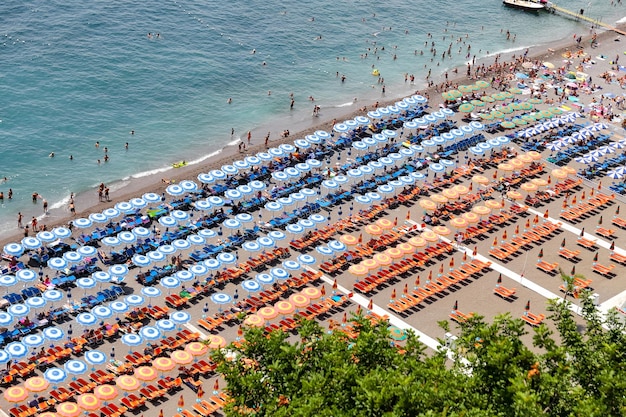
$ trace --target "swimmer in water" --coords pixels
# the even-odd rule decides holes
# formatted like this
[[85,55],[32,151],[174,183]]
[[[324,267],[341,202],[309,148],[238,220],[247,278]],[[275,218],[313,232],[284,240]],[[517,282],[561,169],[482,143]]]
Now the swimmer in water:
[[51,152],[49,155],[50,158],[53,158],[55,156],[54,152]]
[[74,159],[72,154],[71,156],[70,154],[69,159],[72,160]]

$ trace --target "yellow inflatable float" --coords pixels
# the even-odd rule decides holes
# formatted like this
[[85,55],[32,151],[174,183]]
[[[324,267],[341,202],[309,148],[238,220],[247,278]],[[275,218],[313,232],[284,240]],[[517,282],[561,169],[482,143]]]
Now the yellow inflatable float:
[[375,76],[379,76],[380,74],[379,70],[377,69],[375,69],[372,71],[372,75]]

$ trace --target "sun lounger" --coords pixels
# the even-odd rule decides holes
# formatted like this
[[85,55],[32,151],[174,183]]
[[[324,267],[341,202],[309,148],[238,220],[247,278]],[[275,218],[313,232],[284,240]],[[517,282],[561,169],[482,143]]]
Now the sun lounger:
[[515,287],[510,289],[500,285],[496,287],[495,287],[493,291],[497,295],[505,299],[510,299],[515,296],[516,291]]
[[542,323],[545,318],[545,315],[541,314],[540,315],[536,315],[530,312],[525,312],[521,317],[524,321],[534,327],[538,326]]

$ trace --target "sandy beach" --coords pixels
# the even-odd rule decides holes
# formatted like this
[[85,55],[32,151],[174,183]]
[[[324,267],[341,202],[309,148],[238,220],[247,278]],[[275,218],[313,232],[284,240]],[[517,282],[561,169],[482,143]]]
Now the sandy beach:
[[[608,188],[612,181],[601,176],[590,179],[552,172],[560,166],[548,161],[556,153],[545,148],[536,154],[541,156],[511,171],[501,166],[526,153],[522,140],[512,140],[508,146],[493,151],[494,162],[482,164],[477,161],[488,156],[460,154],[455,179],[436,184],[433,176],[404,189],[422,188],[421,192],[407,199],[390,198],[391,204],[355,205],[354,200],[331,205],[319,211],[324,220],[315,228],[324,229],[345,220],[347,228],[330,233],[329,237],[299,248],[290,241],[296,237],[287,232],[288,238],[274,242],[276,248],[289,248],[289,256],[265,262],[231,279],[206,284],[205,290],[177,308],[164,300],[165,296],[180,292],[155,285],[163,293],[148,304],[190,313],[190,322],[177,326],[167,337],[187,329],[201,339],[219,335],[228,343],[240,340],[241,313],[254,314],[260,310],[244,301],[256,293],[245,291],[240,283],[254,280],[255,276],[306,254],[317,258],[317,262],[290,273],[293,278],[311,274],[316,277],[294,288],[284,284],[262,289],[277,292],[277,300],[291,300],[305,288],[316,288],[339,304],[318,317],[327,327],[349,327],[349,315],[358,309],[387,318],[394,328],[417,331],[429,349],[437,348],[437,340],[448,337],[438,322],[458,313],[484,315],[488,321],[505,312],[522,319],[529,304],[532,314],[548,316],[547,299],[563,297],[558,267],[568,274],[572,269],[586,277],[602,311],[622,306],[626,297],[617,277],[623,272],[624,262],[616,262],[614,254],[626,256],[619,243],[626,237],[626,228],[614,222],[626,200]],[[528,52],[526,58],[515,63],[511,53],[477,61],[475,68],[508,61],[503,72],[479,78],[491,82],[493,77],[512,84],[519,80],[500,78],[520,72],[531,72],[538,77],[549,69],[547,62],[558,68],[567,64],[574,72],[578,67],[602,89],[583,89],[575,94],[577,101],[561,98],[549,89],[535,111],[559,108],[563,114],[585,108],[585,113],[571,124],[591,125],[595,121],[609,123],[599,134],[609,135],[611,143],[623,138],[620,111],[615,99],[623,94],[619,82],[605,83],[601,75],[613,70],[616,79],[621,73],[610,61],[624,52],[623,41],[614,32],[602,32],[597,35],[597,47],[589,48],[591,35],[583,37],[580,50],[574,41],[567,39]],[[438,224],[447,228],[426,245],[413,250],[430,258],[387,281],[363,290],[367,278],[411,258],[403,255],[366,274],[356,274],[348,267],[359,263],[350,257],[342,270],[322,272],[323,261],[336,262],[340,255],[322,256],[315,248],[332,240],[346,241],[349,234],[357,241],[350,249],[365,248],[367,243],[387,233],[392,241],[362,256],[364,260],[434,232],[436,225],[424,221],[434,213],[424,208],[421,201],[455,187],[466,186],[465,196],[483,192],[490,195],[467,204],[467,213],[474,205],[503,204],[490,210],[489,229],[475,236],[466,235],[457,241],[456,236],[470,225],[454,228],[452,221],[463,217],[456,212]],[[76,217],[70,216],[68,208],[53,210],[41,221],[50,229],[148,193],[165,194],[168,204],[177,198],[164,193],[168,184],[197,179],[198,175],[266,150],[260,129],[244,153],[235,146],[225,147],[220,154],[204,163],[167,171],[166,184],[160,174],[135,180],[111,195],[111,201],[99,202],[96,191],[76,196]],[[320,113],[305,129],[284,138],[272,137],[268,147],[276,147],[321,130],[332,132],[335,123],[366,114],[375,103],[359,102],[353,106]],[[147,401],[138,414],[164,411],[164,415],[175,416],[179,408],[194,409],[196,394],[189,383],[154,401]],[[446,105],[440,93],[478,82],[478,78],[451,77],[446,88],[444,76],[433,87],[415,92],[429,99],[427,113],[436,112]],[[96,347],[110,357],[123,362],[131,348],[115,336]],[[527,193],[518,187],[532,179],[547,181],[538,191],[551,190],[550,197],[527,206],[523,199],[537,190]],[[612,121],[597,117],[592,121],[588,113],[590,103],[609,93],[614,97],[604,99],[616,116]],[[391,307],[420,297],[414,293],[431,282],[443,283],[446,277],[449,283],[400,313]],[[124,296],[142,294],[143,285],[134,278],[147,268],[132,268],[123,282]],[[211,371],[199,377],[207,398],[217,396],[224,383]],[[494,255],[518,238],[537,235],[536,241],[527,241],[501,260]],[[259,260],[259,254],[238,246],[229,250],[239,262]],[[193,248],[175,252],[181,257],[178,267],[187,269],[199,263],[191,256]],[[574,220],[564,219],[566,208],[588,209],[584,203],[593,201],[596,205]],[[367,225],[385,220],[392,225],[380,233],[367,231]],[[486,140],[524,130],[525,125],[514,129],[484,134]],[[466,125],[467,113],[457,112],[448,120],[458,126]],[[349,148],[332,156],[344,163],[355,158]],[[391,93],[378,103],[379,108],[394,104],[401,99]],[[17,227],[14,235],[2,237],[2,246],[23,239]],[[74,300],[99,289],[71,288]],[[206,244],[217,244],[229,234],[219,226],[220,234],[207,239]],[[502,297],[493,293],[497,286],[515,290],[514,296]],[[227,315],[230,319],[209,329],[198,320],[220,321]],[[249,213],[266,221],[272,216],[262,208]],[[224,305],[214,302],[216,293],[235,298]],[[572,158],[566,165],[578,172],[586,167]],[[163,235],[169,230],[155,221],[149,227]],[[461,279],[455,280],[456,273],[464,274],[471,266],[484,265]],[[293,316],[293,311],[267,321],[274,324]],[[6,412],[16,405],[1,399],[0,408]],[[72,323],[71,319],[56,325],[67,333]],[[105,255],[114,250],[97,243],[93,245]],[[140,325],[156,325],[155,317],[146,317]],[[74,337],[83,333],[83,326],[74,323]],[[45,267],[41,272],[54,278],[59,274]],[[450,335],[458,333],[457,325],[450,319]],[[464,203],[464,197],[457,194],[449,203]],[[377,215],[365,216],[378,205],[383,207]],[[426,250],[439,246],[444,249],[434,255]],[[27,376],[42,375],[43,365]],[[274,126],[270,131],[279,132],[290,126]],[[493,86],[484,90],[485,95],[498,92]],[[110,267],[97,260],[95,264],[105,271]],[[509,191],[520,191],[521,199],[513,198]],[[96,368],[109,371],[116,367],[100,365]],[[25,378],[19,377],[13,385],[23,385]],[[525,341],[532,344],[531,326]],[[524,102],[531,94],[514,96]],[[278,226],[260,232],[283,231]],[[162,375],[177,376],[176,368]],[[568,192],[557,188],[572,183]],[[70,358],[84,359],[84,351]],[[329,192],[317,183],[320,194]],[[182,395],[185,406],[176,405]],[[74,229],[75,239],[83,230]],[[52,386],[38,397],[46,397]],[[602,274],[598,264],[609,270]],[[144,344],[133,350],[143,352]],[[78,246],[77,239],[66,242]],[[19,259],[27,264],[27,254]],[[476,174],[487,180],[477,181]],[[514,54],[519,59],[524,50]],[[577,305],[574,293],[570,299]],[[353,109],[367,107],[367,111]]]

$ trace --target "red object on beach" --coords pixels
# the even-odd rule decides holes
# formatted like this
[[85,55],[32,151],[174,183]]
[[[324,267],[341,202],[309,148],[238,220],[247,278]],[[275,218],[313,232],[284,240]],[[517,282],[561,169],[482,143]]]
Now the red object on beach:
[[499,274],[497,281],[497,284],[501,284],[502,280],[502,274]]
[[519,233],[519,225],[516,225],[515,231],[515,235],[518,235]]
[[369,303],[368,304],[368,310],[372,310],[373,308],[373,299],[370,299]]
[[475,246],[473,251],[473,255],[474,257],[477,256],[478,253],[477,246]]
[[392,300],[396,298],[396,289],[394,288],[391,295]]
[[432,280],[432,270],[430,270],[429,273],[427,280],[428,282]]
[[530,300],[528,300],[525,306],[525,310],[528,311],[530,310]]
[[204,395],[203,385],[200,385],[198,388],[197,394],[197,398],[201,399]]
[[493,179],[497,179],[498,175],[497,171],[498,170],[494,171],[492,178],[493,176]]
[[347,323],[347,314],[345,311],[342,318],[342,323],[345,323],[343,324]]
[[528,229],[530,228],[530,219],[527,219],[526,221],[525,228]]
[[602,186],[602,182],[600,181],[598,184],[598,190],[601,190]]
[[580,237],[584,237],[585,232],[585,228],[583,226],[582,230],[581,228]]
[[544,255],[543,248],[540,250],[538,257],[539,255],[539,258],[543,258]]
[[535,215],[534,220],[533,218],[533,223],[535,224],[539,223],[539,219],[538,215]]
[[335,279],[333,283],[332,289],[335,290],[339,287],[338,286],[337,279]]
[[398,222],[398,218],[396,217],[395,216],[394,222],[394,226],[397,226]]
[[408,294],[408,283],[405,283],[404,287],[403,292],[405,295]]
[[455,258],[451,258],[449,263],[449,267],[452,268],[453,268],[455,264],[454,259]]
[[410,209],[407,213],[406,218],[406,220],[410,220],[411,214]]
[[571,204],[573,205],[577,203],[577,200],[575,194],[572,199],[572,200]]
[[469,188],[470,193],[473,189],[473,183],[470,183]]
[[502,236],[502,240],[507,240],[508,238],[508,236],[506,230],[504,230]]
[[463,262],[467,261],[467,253],[465,252],[463,252],[463,256],[462,260]]
[[595,192],[595,190],[593,187],[590,191],[590,195],[591,197],[594,196]]
[[614,251],[615,247],[615,241],[612,241],[609,249],[612,251]]
[[185,404],[184,398],[182,394],[179,398],[178,402],[178,406],[179,408],[183,408]]
[[546,210],[543,217],[546,218],[550,217],[549,216],[549,210]]
[[420,276],[418,275],[415,280],[415,287],[418,287],[420,284]]
[[598,253],[597,250],[594,256],[593,261],[593,262],[597,262],[598,260]]
[[453,306],[453,310],[456,311],[458,310],[458,300],[455,300],[455,302]]
[[164,417],[164,413],[162,409],[161,409],[159,413],[159,417]]
[[321,292],[322,296],[325,296],[326,294],[325,286],[323,285],[322,284]]
[[571,274],[572,276],[576,274],[576,272],[575,265],[573,265],[571,272],[570,276]]
[[215,383],[214,384],[214,391],[219,391],[219,380],[216,379]]
[[497,236],[495,236],[493,242],[492,241],[492,246],[495,247],[498,245],[498,240]]
[[548,184],[551,184],[551,176],[548,176],[548,181],[547,179]]
[[439,270],[439,274],[443,274],[444,270],[444,268],[443,264],[440,264]]
[[362,309],[360,305],[358,305],[357,308],[356,313],[357,315],[361,315]]
[[585,191],[583,191],[581,197],[580,196],[581,200],[585,200],[586,196]]
[[237,333],[238,337],[244,336],[243,335],[243,330],[240,326],[237,331]]

